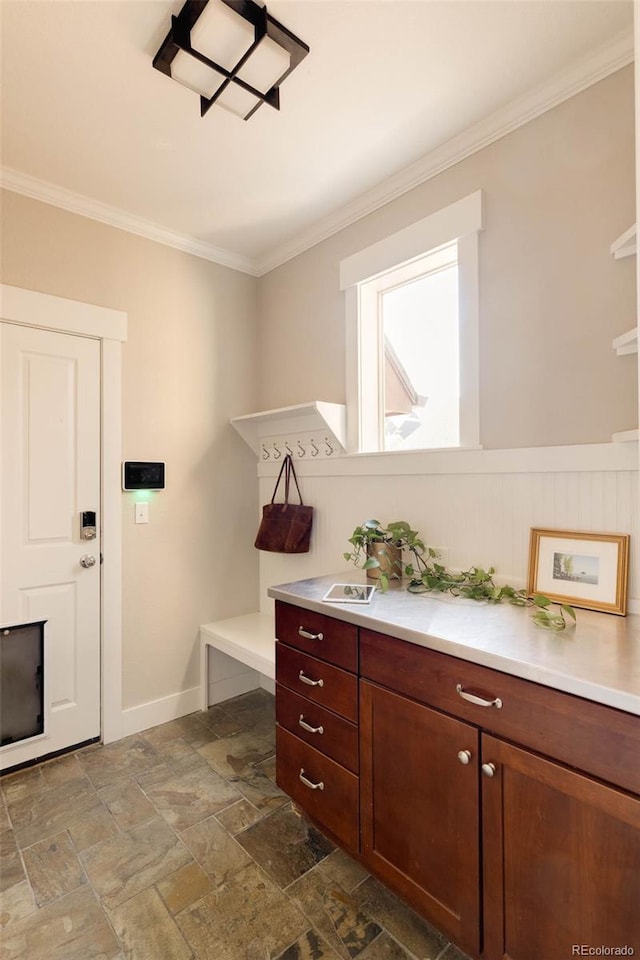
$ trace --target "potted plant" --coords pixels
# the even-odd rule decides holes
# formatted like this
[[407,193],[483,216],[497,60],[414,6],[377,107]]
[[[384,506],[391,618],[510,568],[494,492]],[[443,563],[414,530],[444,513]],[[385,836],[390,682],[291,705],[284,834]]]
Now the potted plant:
[[379,580],[381,589],[386,590],[391,579],[401,579],[405,573],[409,577],[402,560],[403,547],[413,552],[417,565],[420,557],[428,551],[418,534],[406,521],[394,521],[384,526],[377,519],[370,519],[355,528],[349,540],[352,550],[343,554],[345,560],[352,562],[365,571],[368,578]]
[[[356,527],[349,539],[352,549],[343,554],[344,559],[366,571],[367,577],[379,580],[381,591],[387,591],[391,579],[408,578],[407,591],[415,593],[432,591],[492,603],[506,602],[518,606],[531,606],[534,610],[532,618],[537,625],[551,630],[563,630],[566,626],[565,613],[575,622],[576,618],[574,608],[567,604],[557,604],[557,611],[552,609],[552,601],[542,594],[528,595],[526,590],[514,588],[508,585],[497,586],[492,578],[496,568],[483,569],[475,566],[463,571],[451,572],[439,563],[437,551],[426,546],[420,535],[405,521],[393,521],[385,526],[374,518]],[[408,550],[413,556],[412,562],[403,562],[402,549]]]

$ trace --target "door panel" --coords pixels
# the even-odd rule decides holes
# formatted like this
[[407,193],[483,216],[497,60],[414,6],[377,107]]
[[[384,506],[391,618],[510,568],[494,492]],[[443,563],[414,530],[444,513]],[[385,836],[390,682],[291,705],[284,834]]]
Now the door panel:
[[76,358],[38,355],[25,350],[21,352],[19,372],[23,394],[21,410],[24,416],[22,440],[24,444],[23,477],[27,495],[20,504],[27,514],[23,518],[26,527],[25,540],[30,544],[54,541],[72,541],[77,448],[74,440],[78,411],[74,409],[76,401],[77,363]]
[[575,954],[576,945],[628,947],[635,956],[640,950],[640,799],[487,735],[482,738],[482,761],[496,765],[494,777],[484,780],[482,791],[484,818],[485,957],[489,960],[562,960]]
[[[93,509],[100,517],[100,343],[96,340],[4,323],[0,326],[1,380],[0,456],[2,469],[0,625],[47,619],[45,643],[45,736],[1,749],[0,766],[6,768],[100,735],[100,538],[86,542],[80,539],[80,511]],[[84,553],[96,558],[95,566],[85,569],[79,562]]]
[[439,928],[450,934],[457,944],[471,953],[478,953],[480,945],[479,905],[478,732],[474,727],[362,679],[360,683],[361,775],[361,833],[363,857],[367,866]]

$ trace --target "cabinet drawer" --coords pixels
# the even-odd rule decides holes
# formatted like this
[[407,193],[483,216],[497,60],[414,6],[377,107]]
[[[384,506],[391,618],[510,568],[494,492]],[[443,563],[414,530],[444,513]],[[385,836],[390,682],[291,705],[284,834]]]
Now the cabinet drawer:
[[[357,777],[281,727],[276,726],[276,778],[278,786],[288,794],[318,825],[349,850],[358,852],[359,845],[358,788],[359,782]],[[308,784],[300,780],[301,775],[307,780]],[[307,784],[323,785],[315,788]]]
[[[361,675],[366,678],[470,722],[483,729],[497,734],[630,791],[640,793],[640,718],[622,711],[406,642],[367,630],[360,630]],[[502,706],[482,706],[462,698],[457,690],[458,685],[463,692],[490,702],[499,697]]]
[[[311,701],[289,690],[280,684],[276,686],[276,719],[279,724],[324,754],[353,772],[358,773],[358,727],[352,723]],[[306,728],[310,726],[315,733]]]
[[355,626],[315,612],[277,601],[275,623],[277,639],[319,658],[345,669],[357,672],[358,659],[357,630]]
[[357,679],[355,675],[300,652],[279,641],[276,644],[276,680],[287,688],[311,701],[327,708],[351,721],[356,722],[358,714]]

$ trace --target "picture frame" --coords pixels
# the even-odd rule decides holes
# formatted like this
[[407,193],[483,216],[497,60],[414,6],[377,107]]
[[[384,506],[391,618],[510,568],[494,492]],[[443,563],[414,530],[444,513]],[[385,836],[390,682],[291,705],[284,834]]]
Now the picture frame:
[[551,600],[581,608],[626,616],[630,534],[581,532],[531,528],[527,591],[530,595],[543,594]]

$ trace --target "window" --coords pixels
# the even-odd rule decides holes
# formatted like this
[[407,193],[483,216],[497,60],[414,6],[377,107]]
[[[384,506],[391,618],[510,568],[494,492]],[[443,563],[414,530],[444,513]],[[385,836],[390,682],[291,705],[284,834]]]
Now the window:
[[347,397],[349,450],[366,452],[479,446],[478,375],[478,310],[477,235],[482,219],[481,196],[478,192],[345,260],[341,265],[341,285],[347,296]]
[[456,243],[431,253],[407,266],[393,270],[361,285],[361,302],[363,325],[372,328],[366,332],[378,340],[378,378],[381,397],[376,447],[382,450],[418,449],[459,446],[459,335],[458,312],[458,252]]

